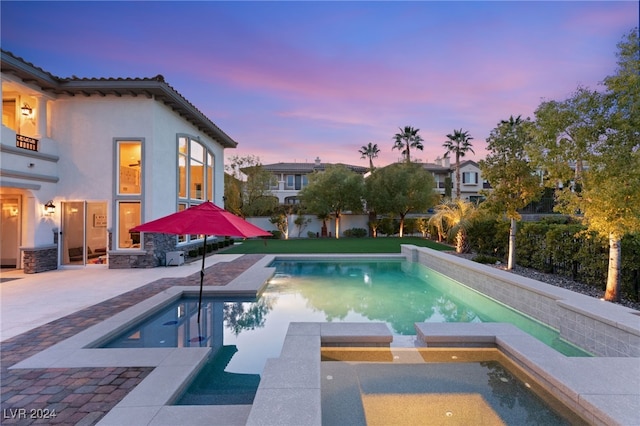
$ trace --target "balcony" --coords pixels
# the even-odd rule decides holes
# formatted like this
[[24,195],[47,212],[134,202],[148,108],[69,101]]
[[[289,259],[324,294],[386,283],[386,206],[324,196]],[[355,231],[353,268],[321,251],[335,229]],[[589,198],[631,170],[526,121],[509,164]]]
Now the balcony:
[[19,148],[31,151],[38,151],[38,139],[31,138],[20,134],[16,134],[16,147]]

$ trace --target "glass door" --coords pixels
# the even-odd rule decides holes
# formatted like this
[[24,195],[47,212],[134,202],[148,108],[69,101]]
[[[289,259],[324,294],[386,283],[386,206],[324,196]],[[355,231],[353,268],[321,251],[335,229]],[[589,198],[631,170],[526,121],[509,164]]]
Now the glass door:
[[87,202],[81,201],[79,202],[62,202],[62,232],[61,239],[62,243],[61,260],[61,265],[107,264],[107,202]]
[[20,206],[20,196],[3,196],[0,200],[1,207],[0,228],[0,262],[2,268],[16,268],[18,263],[20,230],[21,223]]
[[91,264],[107,264],[107,258],[108,237],[107,228],[107,202],[86,202],[86,208],[85,239],[86,253],[87,259],[86,263]]

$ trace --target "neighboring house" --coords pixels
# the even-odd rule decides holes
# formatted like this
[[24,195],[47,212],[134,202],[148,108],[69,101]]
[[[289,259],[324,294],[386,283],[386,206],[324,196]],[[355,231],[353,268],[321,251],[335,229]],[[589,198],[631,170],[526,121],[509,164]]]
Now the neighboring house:
[[[461,183],[460,187],[462,199],[474,202],[480,201],[482,197],[481,192],[484,189],[488,189],[488,184],[481,178],[481,172],[477,163],[471,160],[460,161],[460,173]],[[446,182],[450,178],[451,186],[451,197],[455,197],[456,185],[456,181],[455,164],[450,164],[450,159],[447,157],[443,158],[437,157],[434,163],[423,163],[423,167],[434,176],[436,191],[443,196],[445,196],[446,190]]]
[[[269,188],[273,195],[276,196],[281,204],[295,204],[299,203],[298,192],[308,184],[308,176],[316,171],[324,171],[329,166],[338,164],[322,163],[319,157],[312,163],[279,163],[262,165],[263,169],[273,173],[276,178],[273,186]],[[363,175],[368,172],[368,168],[359,166],[345,164],[341,164],[355,172]]]
[[[461,198],[473,202],[479,202],[483,197],[481,191],[490,187],[488,185],[482,178],[480,169],[477,163],[471,160],[466,160],[461,162],[460,163],[460,173],[461,183],[460,187],[461,193]],[[455,179],[455,171],[453,174],[453,194],[455,197],[455,190],[456,186]]]
[[1,51],[1,62],[3,107],[2,114],[0,185],[2,246],[1,251],[2,265],[23,268],[26,274],[54,269],[62,265],[108,263],[110,268],[151,267],[164,264],[166,251],[189,249],[202,241],[197,235],[173,236],[147,233],[141,241],[140,235],[128,232],[132,227],[208,200],[222,206],[224,183],[224,148],[235,148],[237,143],[159,76],[149,78],[59,78],[6,51]]
[[444,197],[446,193],[447,182],[452,182],[452,169],[449,164],[449,158],[441,159],[437,157],[434,163],[421,163],[424,169],[430,172],[434,178],[435,184],[435,191],[439,194]]

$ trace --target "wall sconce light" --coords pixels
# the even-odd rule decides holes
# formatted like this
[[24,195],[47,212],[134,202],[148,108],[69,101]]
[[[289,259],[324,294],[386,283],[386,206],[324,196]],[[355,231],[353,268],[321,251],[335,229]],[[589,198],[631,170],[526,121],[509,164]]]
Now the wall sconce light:
[[28,103],[24,103],[21,109],[22,115],[28,117],[32,115],[33,110],[29,105]]
[[49,200],[44,206],[44,210],[45,214],[50,215],[54,214],[55,212],[55,205],[54,205],[52,200]]

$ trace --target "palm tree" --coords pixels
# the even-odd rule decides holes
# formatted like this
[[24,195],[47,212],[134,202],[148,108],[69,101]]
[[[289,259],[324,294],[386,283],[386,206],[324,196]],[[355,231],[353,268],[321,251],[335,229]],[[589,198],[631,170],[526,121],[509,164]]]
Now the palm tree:
[[457,253],[464,253],[470,250],[467,238],[467,232],[471,224],[472,219],[477,213],[476,207],[473,203],[459,199],[451,201],[451,200],[444,201],[435,207],[436,211],[430,219],[430,223],[435,225],[438,229],[438,234],[444,234],[445,232],[454,237]]
[[422,143],[423,141],[422,137],[418,134],[419,130],[409,126],[405,126],[404,129],[400,128],[401,133],[397,133],[394,137],[394,144],[393,149],[401,150],[401,152],[405,157],[406,163],[410,163],[410,149],[415,148],[421,150],[424,148]]
[[471,147],[470,140],[474,139],[471,138],[468,131],[463,132],[461,128],[460,130],[454,130],[454,133],[446,135],[448,140],[443,143],[443,146],[446,150],[445,157],[448,157],[450,153],[454,153],[456,161],[456,198],[460,199],[460,158],[464,156],[468,151],[475,153]]
[[361,158],[363,159],[368,157],[370,165],[370,172],[374,171],[374,166],[372,160],[377,157],[380,151],[377,144],[372,144],[370,141],[367,146],[362,146],[359,152],[361,154]]

